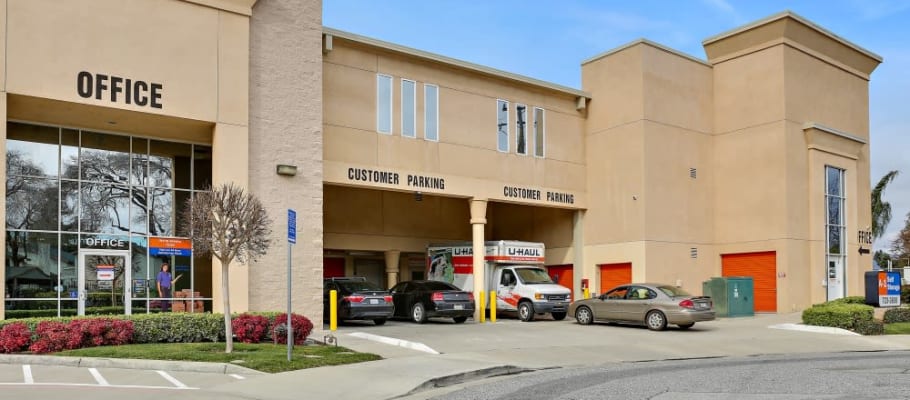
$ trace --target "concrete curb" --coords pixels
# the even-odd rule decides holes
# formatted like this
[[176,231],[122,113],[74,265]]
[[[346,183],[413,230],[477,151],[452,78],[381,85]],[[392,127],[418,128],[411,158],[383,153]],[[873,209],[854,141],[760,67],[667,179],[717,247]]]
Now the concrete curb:
[[133,359],[123,359],[92,357],[74,357],[9,354],[0,356],[0,364],[15,364],[48,365],[78,367],[110,368],[155,370],[208,373],[258,375],[268,375],[263,372],[228,363],[216,363],[185,361],[176,361]]
[[479,380],[499,376],[514,375],[527,372],[532,372],[540,369],[534,368],[526,368],[509,365],[502,365],[454,374],[430,379],[405,394],[393,398],[398,398],[410,396],[425,391],[459,384],[475,380]]

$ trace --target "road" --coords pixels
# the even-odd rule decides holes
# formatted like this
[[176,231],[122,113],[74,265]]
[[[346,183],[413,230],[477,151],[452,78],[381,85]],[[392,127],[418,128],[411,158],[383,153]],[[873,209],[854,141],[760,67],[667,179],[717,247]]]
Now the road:
[[683,400],[742,399],[747,400],[786,399],[910,399],[910,352],[904,351],[870,352],[761,356],[742,358],[724,358],[606,364],[601,366],[543,370],[531,373],[493,379],[415,394],[406,399],[465,400],[483,399],[498,400],[514,399],[531,400],[596,400],[622,399]]

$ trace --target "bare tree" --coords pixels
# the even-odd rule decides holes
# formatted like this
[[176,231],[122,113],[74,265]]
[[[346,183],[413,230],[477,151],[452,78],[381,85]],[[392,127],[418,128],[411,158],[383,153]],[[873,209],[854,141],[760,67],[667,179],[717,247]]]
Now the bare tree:
[[233,349],[229,287],[229,267],[234,260],[243,263],[256,260],[267,252],[270,245],[271,221],[260,201],[256,197],[232,183],[197,193],[190,199],[184,209],[182,218],[185,235],[192,238],[194,251],[199,255],[210,254],[221,262],[222,289],[226,342],[226,353],[231,353]]

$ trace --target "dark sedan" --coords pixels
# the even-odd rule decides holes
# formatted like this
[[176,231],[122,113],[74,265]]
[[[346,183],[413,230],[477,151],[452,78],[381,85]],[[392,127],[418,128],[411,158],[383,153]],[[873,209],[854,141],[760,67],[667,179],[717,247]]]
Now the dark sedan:
[[337,290],[337,318],[339,322],[346,320],[373,320],[376,325],[383,325],[393,314],[394,308],[391,296],[387,290],[383,289],[361,277],[350,277],[346,278],[329,278],[324,281],[324,318],[328,319],[330,315],[330,291]]
[[421,280],[400,282],[391,289],[395,310],[395,317],[409,318],[418,323],[424,323],[429,317],[443,317],[452,318],[455,323],[462,323],[474,314],[475,305],[473,294],[462,290],[446,282]]

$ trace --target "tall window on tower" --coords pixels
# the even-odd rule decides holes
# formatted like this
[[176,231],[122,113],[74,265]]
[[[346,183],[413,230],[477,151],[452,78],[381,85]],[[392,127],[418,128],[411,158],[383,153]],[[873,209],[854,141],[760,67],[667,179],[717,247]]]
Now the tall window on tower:
[[537,157],[545,157],[545,132],[544,128],[545,124],[544,109],[535,107],[533,117],[534,115],[533,126],[534,143],[535,149],[533,154]]
[[527,107],[519,103],[516,107],[516,153],[526,155],[528,146],[527,141]]
[[377,132],[387,134],[391,134],[392,130],[392,77],[387,75],[377,74],[377,106],[376,110],[377,122]]
[[439,114],[438,104],[438,94],[439,90],[438,86],[429,84],[424,84],[424,93],[425,105],[424,109],[425,139],[432,141],[438,141],[439,137],[439,122],[438,118]]
[[497,149],[501,152],[509,152],[509,126],[508,122],[509,110],[509,103],[504,100],[497,100]]
[[411,80],[401,79],[401,136],[415,138],[416,136],[416,82]]

